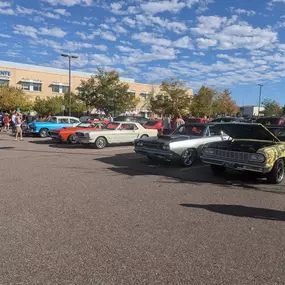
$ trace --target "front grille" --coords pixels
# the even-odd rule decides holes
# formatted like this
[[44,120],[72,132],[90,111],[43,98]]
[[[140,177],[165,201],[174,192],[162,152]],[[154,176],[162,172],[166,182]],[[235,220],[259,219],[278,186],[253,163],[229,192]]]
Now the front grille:
[[77,133],[76,131],[75,135],[79,137],[84,137],[84,133]]
[[153,149],[162,149],[163,145],[164,144],[150,143],[143,142],[143,147]]
[[57,137],[59,134],[60,133],[54,132],[50,132],[50,136],[53,137]]
[[249,153],[241,152],[231,151],[216,149],[214,149],[214,156],[221,157],[229,160],[240,161],[248,161],[249,159]]

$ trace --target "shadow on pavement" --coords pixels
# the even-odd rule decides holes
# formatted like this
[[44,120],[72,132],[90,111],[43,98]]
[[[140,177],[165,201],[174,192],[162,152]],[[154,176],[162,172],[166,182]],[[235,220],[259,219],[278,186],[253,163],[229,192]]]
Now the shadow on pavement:
[[104,157],[93,159],[104,163],[110,165],[108,169],[120,174],[131,176],[150,175],[164,176],[169,179],[160,183],[186,183],[195,184],[206,183],[220,185],[224,187],[239,187],[252,190],[275,193],[281,194],[285,194],[283,190],[284,185],[269,185],[266,180],[251,173],[235,173],[227,172],[223,177],[215,177],[212,172],[209,166],[203,164],[198,162],[189,168],[181,168],[174,164],[156,164],[147,160],[145,157],[132,153],[126,153],[122,154],[118,154],[114,156]]
[[16,147],[0,147],[0,150],[10,149],[14,149]]
[[237,217],[246,217],[258,219],[262,219],[280,221],[285,221],[285,212],[283,211],[275,210],[260,208],[250,207],[239,205],[234,205],[212,204],[203,205],[195,204],[180,204],[181,206],[189,208],[193,208],[204,209],[213,212],[221,214],[234,216]]
[[55,142],[50,139],[44,139],[40,140],[28,141],[30,143],[35,144],[39,144],[43,145],[41,144],[45,145],[49,144],[53,144],[57,143]]

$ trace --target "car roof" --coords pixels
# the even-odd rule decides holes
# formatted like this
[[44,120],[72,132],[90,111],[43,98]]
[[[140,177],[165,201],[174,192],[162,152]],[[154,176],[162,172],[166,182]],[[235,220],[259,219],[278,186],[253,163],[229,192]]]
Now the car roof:
[[186,123],[185,126],[194,126],[192,125],[197,126],[207,126],[218,125],[215,123],[199,123],[196,122],[192,123]]

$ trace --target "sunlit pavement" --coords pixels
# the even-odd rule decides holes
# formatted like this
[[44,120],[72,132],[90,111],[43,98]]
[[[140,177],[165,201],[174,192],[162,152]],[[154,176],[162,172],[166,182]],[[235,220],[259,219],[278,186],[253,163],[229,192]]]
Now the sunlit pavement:
[[101,150],[51,143],[51,139],[27,138],[22,142],[5,133],[0,133],[0,167],[1,171],[0,204],[0,284],[181,284],[267,284],[285,284],[285,185],[268,185],[264,180],[246,176],[229,174],[222,178],[215,178],[208,167],[198,162],[192,168],[186,169],[175,165],[151,164],[145,158],[135,154],[132,146],[114,146]]

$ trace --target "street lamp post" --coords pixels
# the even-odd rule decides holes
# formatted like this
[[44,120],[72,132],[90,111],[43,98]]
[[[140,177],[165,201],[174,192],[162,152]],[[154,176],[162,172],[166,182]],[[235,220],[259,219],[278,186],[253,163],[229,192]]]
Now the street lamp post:
[[71,59],[75,59],[79,57],[77,56],[76,56],[65,54],[61,54],[61,56],[66,57],[69,59],[69,116],[71,116]]
[[261,101],[262,87],[265,85],[261,84],[258,84],[258,85],[260,88],[259,98],[258,113],[258,117],[259,119],[260,109]]

